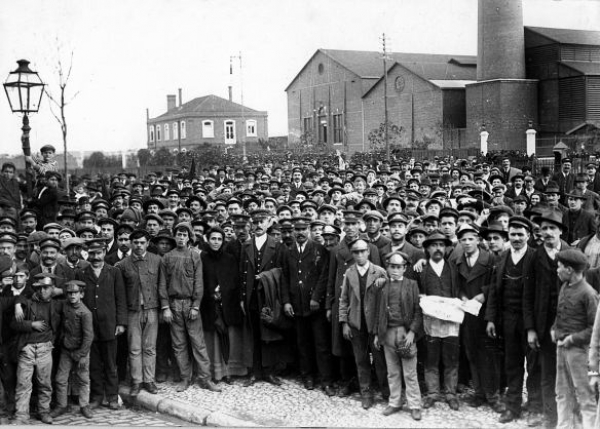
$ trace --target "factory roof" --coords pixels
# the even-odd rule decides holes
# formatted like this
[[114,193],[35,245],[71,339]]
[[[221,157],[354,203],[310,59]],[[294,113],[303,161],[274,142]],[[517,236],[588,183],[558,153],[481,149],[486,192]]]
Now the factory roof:
[[565,44],[590,45],[600,45],[600,31],[577,30],[573,29],[545,28],[541,27],[526,27],[526,29],[534,32],[546,38],[558,43]]

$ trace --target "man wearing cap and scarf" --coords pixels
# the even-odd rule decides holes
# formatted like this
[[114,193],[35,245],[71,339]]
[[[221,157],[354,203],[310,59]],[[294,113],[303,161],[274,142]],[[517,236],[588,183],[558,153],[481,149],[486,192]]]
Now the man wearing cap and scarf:
[[[522,217],[516,216],[511,218],[509,222],[508,235],[510,246],[508,250],[501,253],[497,259],[497,265],[489,291],[485,318],[488,323],[486,329],[489,336],[494,339],[499,337],[504,339],[504,370],[506,374],[508,388],[505,400],[506,409],[501,416],[499,422],[505,423],[515,420],[520,416],[522,399],[525,357],[528,355],[526,333],[523,326],[523,291],[525,284],[524,267],[531,263],[535,250],[527,245],[533,226],[530,221]],[[532,372],[528,370],[527,385],[529,408],[530,413],[541,412],[541,402],[539,380]],[[528,363],[533,358],[529,356]]]
[[132,253],[114,266],[120,269],[124,280],[126,292],[128,313],[128,327],[127,334],[129,346],[129,367],[132,381],[130,393],[133,397],[138,395],[142,387],[154,395],[158,390],[155,384],[156,344],[158,325],[159,298],[158,291],[161,266],[161,257],[147,251],[150,237],[147,231],[139,229],[132,232],[129,237],[131,241]]
[[556,318],[560,281],[557,274],[558,265],[557,254],[570,246],[560,238],[564,227],[561,213],[554,210],[546,212],[534,219],[535,224],[539,224],[543,240],[543,244],[536,249],[533,257],[524,267],[525,283],[523,293],[523,312],[524,328],[527,332],[527,339],[529,347],[539,352],[541,367],[541,385],[544,420],[548,426],[556,425],[557,418],[555,390],[556,378],[556,347],[552,341],[550,329]]
[[[552,340],[557,345],[556,389],[557,413],[558,417],[557,428],[569,428],[579,426],[579,413],[582,419],[581,423],[584,428],[595,427],[596,413],[596,392],[593,385],[588,378],[588,352],[598,305],[598,294],[585,280],[584,272],[588,267],[587,259],[583,253],[577,249],[565,249],[557,254],[558,265],[557,272],[562,285],[559,293],[556,319],[551,329]],[[591,366],[592,375],[599,370]]]
[[75,280],[86,282],[83,302],[92,313],[94,328],[94,340],[92,344],[90,358],[90,379],[91,383],[90,404],[91,408],[96,408],[106,399],[110,408],[114,411],[118,409],[118,395],[117,354],[117,337],[125,332],[127,323],[126,293],[122,275],[120,270],[105,263],[106,251],[106,246],[103,239],[88,240],[87,246],[89,267],[76,271]]

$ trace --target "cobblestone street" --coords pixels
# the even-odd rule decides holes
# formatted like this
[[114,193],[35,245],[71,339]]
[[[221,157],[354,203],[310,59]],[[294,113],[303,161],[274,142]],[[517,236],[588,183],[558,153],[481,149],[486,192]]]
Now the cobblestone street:
[[[100,407],[94,410],[94,417],[91,419],[87,419],[81,415],[78,409],[72,412],[67,413],[54,419],[53,426],[111,426],[154,427],[172,427],[189,426],[193,424],[171,417],[155,413],[136,407],[130,407],[122,406],[119,410],[114,411],[104,407]],[[30,425],[45,426],[42,422],[32,417],[28,422]]]
[[526,426],[526,420],[522,418],[510,424],[501,424],[497,422],[499,415],[486,406],[474,409],[461,402],[461,410],[453,411],[444,403],[438,403],[433,408],[423,411],[423,419],[419,422],[414,421],[406,409],[387,417],[381,414],[386,405],[380,399],[374,407],[366,411],[361,408],[358,395],[346,398],[328,397],[319,389],[308,391],[297,381],[286,379],[280,388],[264,383],[259,383],[247,388],[241,387],[241,381],[237,380],[231,385],[219,384],[223,389],[222,393],[209,392],[195,385],[182,393],[175,392],[175,384],[169,382],[159,385],[159,394],[169,398],[187,402],[203,408],[224,413],[245,421],[251,421],[262,426],[325,427],[421,427],[455,428],[476,427],[521,428]]

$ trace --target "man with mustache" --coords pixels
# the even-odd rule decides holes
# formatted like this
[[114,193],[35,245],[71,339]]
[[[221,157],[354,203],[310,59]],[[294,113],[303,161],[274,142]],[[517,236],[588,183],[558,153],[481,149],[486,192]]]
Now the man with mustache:
[[[428,393],[423,402],[423,408],[429,408],[440,400],[445,400],[451,409],[458,410],[459,406],[457,395],[459,352],[459,324],[429,317],[424,317],[426,353],[425,366],[425,381]],[[425,296],[439,296],[449,298],[458,298],[458,290],[454,281],[454,266],[445,259],[448,248],[453,247],[450,239],[439,231],[433,231],[422,244],[426,252],[427,260],[417,278],[420,291]],[[443,379],[444,383],[443,398],[440,386],[440,363],[444,369]]]
[[539,224],[543,239],[543,245],[538,247],[530,261],[524,268],[525,281],[523,295],[523,306],[524,328],[527,332],[527,341],[530,348],[539,352],[541,367],[541,384],[544,424],[548,426],[555,426],[557,422],[557,410],[555,393],[557,360],[556,353],[556,346],[552,340],[550,332],[556,317],[560,284],[557,272],[558,264],[557,256],[560,251],[567,249],[569,245],[561,239],[561,234],[565,231],[562,215],[559,211],[553,210],[534,218],[534,222]]
[[31,270],[28,285],[28,290],[35,280],[35,275],[42,273],[50,273],[56,275],[54,283],[53,297],[65,297],[63,289],[66,282],[75,278],[75,271],[67,268],[63,265],[58,263],[58,259],[62,245],[59,239],[48,237],[41,240],[39,244],[40,248],[40,265]]
[[[523,290],[525,282],[524,271],[524,266],[528,265],[533,257],[535,250],[527,245],[533,226],[529,220],[523,217],[515,216],[509,220],[508,236],[510,248],[499,255],[493,280],[489,290],[487,307],[485,318],[488,322],[486,330],[488,335],[494,339],[502,336],[504,340],[504,368],[506,375],[508,388],[505,399],[506,410],[500,417],[499,421],[505,424],[518,418],[521,413],[525,357],[528,355],[526,333],[523,326]],[[530,414],[541,411],[541,401],[539,389],[539,374],[534,374],[528,366],[527,388]],[[529,355],[528,362],[534,357]]]
[[268,236],[267,231],[273,219],[265,209],[258,209],[251,213],[254,236],[242,243],[241,254],[240,275],[242,279],[242,299],[241,304],[243,312],[249,316],[252,338],[247,339],[253,343],[253,354],[252,361],[253,373],[243,386],[247,387],[261,380],[271,384],[279,386],[282,384],[280,379],[274,375],[273,370],[275,366],[281,360],[281,345],[279,341],[266,342],[262,341],[261,332],[260,303],[264,301],[259,294],[264,293],[258,287],[260,274],[277,268],[282,268],[287,254],[287,249],[285,245]]
[[120,270],[105,263],[106,251],[106,245],[104,239],[95,239],[87,242],[88,260],[90,265],[83,269],[76,272],[75,279],[85,283],[83,302],[92,314],[94,330],[94,340],[92,344],[90,356],[90,408],[97,408],[106,399],[111,410],[118,410],[118,406],[117,341],[117,337],[125,332],[127,324],[127,307],[124,282]]
[[325,247],[309,238],[310,230],[310,218],[293,218],[294,233],[296,244],[290,247],[287,257],[287,262],[284,266],[284,277],[282,293],[285,314],[295,321],[297,346],[299,353],[300,369],[305,388],[309,390],[314,389],[315,379],[317,372],[327,395],[332,396],[336,393],[333,387],[331,347],[327,320],[324,306],[328,276],[329,254]]

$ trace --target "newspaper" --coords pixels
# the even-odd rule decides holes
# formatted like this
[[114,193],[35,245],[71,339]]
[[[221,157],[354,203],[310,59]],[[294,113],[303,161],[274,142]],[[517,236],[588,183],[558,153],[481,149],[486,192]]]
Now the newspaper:
[[475,300],[469,300],[464,302],[457,298],[449,298],[437,296],[421,296],[420,303],[424,316],[424,324],[425,332],[432,337],[443,338],[451,336],[458,336],[459,332],[460,326],[464,319],[465,312],[478,316],[482,304]]

